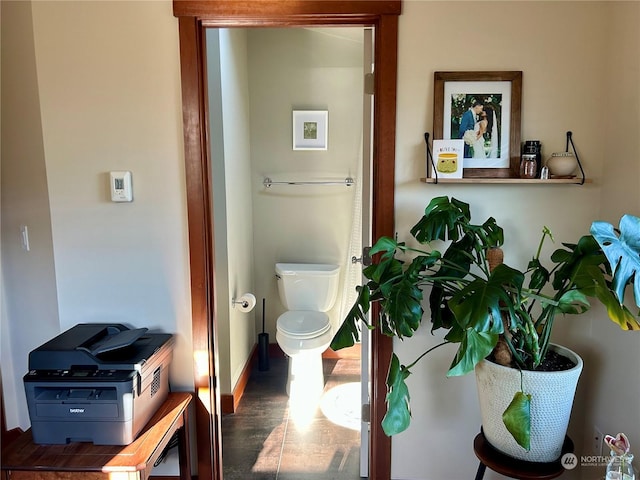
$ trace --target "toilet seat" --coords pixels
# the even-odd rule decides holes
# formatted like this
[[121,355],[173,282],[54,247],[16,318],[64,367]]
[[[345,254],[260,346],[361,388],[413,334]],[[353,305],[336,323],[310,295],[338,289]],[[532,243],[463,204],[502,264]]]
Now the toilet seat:
[[317,337],[328,331],[331,327],[329,317],[326,313],[317,311],[287,311],[278,318],[276,326],[277,330],[283,334],[298,339],[308,339]]

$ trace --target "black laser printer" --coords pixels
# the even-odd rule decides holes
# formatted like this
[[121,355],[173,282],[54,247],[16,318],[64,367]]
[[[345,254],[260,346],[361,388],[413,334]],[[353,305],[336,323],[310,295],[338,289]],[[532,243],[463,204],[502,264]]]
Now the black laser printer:
[[63,444],[76,441],[91,442],[100,445],[128,445],[133,441],[151,417],[166,399],[169,391],[168,376],[174,340],[172,334],[148,333],[146,328],[130,329],[120,324],[78,324],[29,353],[29,372],[23,377],[34,442],[38,444]]

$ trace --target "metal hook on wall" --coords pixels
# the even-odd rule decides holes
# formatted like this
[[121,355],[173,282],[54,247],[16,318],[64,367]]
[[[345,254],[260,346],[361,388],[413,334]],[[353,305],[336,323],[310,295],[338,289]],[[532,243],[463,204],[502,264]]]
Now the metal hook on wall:
[[430,169],[429,166],[430,163],[434,174],[434,183],[437,184],[438,182],[438,177],[437,170],[435,164],[433,160],[433,156],[429,146],[429,133],[425,131],[424,136],[426,145],[427,177]]
[[566,136],[566,147],[564,151],[569,152],[569,144],[571,144],[573,151],[575,157],[577,161],[582,177],[580,185],[584,185],[586,178],[585,173],[581,163],[574,144],[572,138],[572,131],[567,131]]

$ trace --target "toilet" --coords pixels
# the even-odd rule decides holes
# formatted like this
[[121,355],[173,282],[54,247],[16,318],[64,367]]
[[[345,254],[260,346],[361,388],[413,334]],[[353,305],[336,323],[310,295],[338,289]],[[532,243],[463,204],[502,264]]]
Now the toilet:
[[289,358],[287,386],[287,394],[291,397],[297,394],[303,394],[309,398],[321,396],[324,386],[324,380],[322,362],[322,354],[330,345],[333,334],[329,317],[327,313],[334,305],[337,295],[339,279],[339,265],[328,264],[276,263],[276,272],[277,285],[280,299],[287,311],[278,317],[276,325],[276,340],[281,349]]

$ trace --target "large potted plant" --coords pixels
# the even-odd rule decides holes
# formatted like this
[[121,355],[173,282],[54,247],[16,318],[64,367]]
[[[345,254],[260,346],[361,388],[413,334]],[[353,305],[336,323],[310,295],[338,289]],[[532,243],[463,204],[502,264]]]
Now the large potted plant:
[[[438,197],[429,202],[422,217],[409,233],[426,249],[412,247],[388,237],[380,238],[371,250],[375,262],[362,271],[368,282],[358,288],[358,297],[332,342],[333,350],[353,345],[360,337],[360,321],[370,328],[379,328],[384,334],[402,339],[412,336],[421,325],[424,314],[423,289],[430,287],[428,300],[431,330],[445,329],[444,341],[420,355],[413,363],[404,366],[393,353],[387,378],[387,411],[382,424],[385,434],[392,435],[404,431],[410,424],[409,391],[405,382],[415,364],[433,349],[449,344],[457,344],[457,351],[447,375],[456,376],[476,371],[485,434],[490,443],[507,454],[532,461],[549,461],[558,459],[582,362],[575,353],[550,343],[554,320],[560,315],[585,313],[590,307],[588,297],[595,298],[605,305],[610,318],[623,329],[640,329],[639,314],[632,313],[623,303],[627,284],[633,284],[636,307],[640,305],[640,218],[628,215],[622,217],[619,231],[606,222],[593,222],[590,235],[585,235],[574,244],[565,244],[551,255],[548,268],[540,259],[543,243],[552,234],[545,226],[537,252],[522,271],[502,263],[500,247],[504,244],[503,230],[492,217],[479,225],[472,224],[469,205],[454,198]],[[547,370],[567,371],[575,384],[559,394],[570,404],[561,408],[551,400],[551,413],[540,406],[543,394],[529,391],[533,388],[524,375]],[[516,387],[506,400],[496,401],[496,392],[482,393],[482,382],[502,386],[515,382]],[[539,419],[541,412],[560,424],[561,433],[549,435],[549,425]],[[542,429],[546,437],[555,436],[554,445],[540,445],[534,435]],[[368,321],[368,312],[372,303],[379,303],[378,317]],[[443,253],[432,246],[450,242]],[[511,373],[512,381],[499,377],[507,372]],[[495,410],[485,414],[483,402]],[[559,358],[567,366],[553,366]],[[567,379],[560,379],[555,385],[566,385]]]

